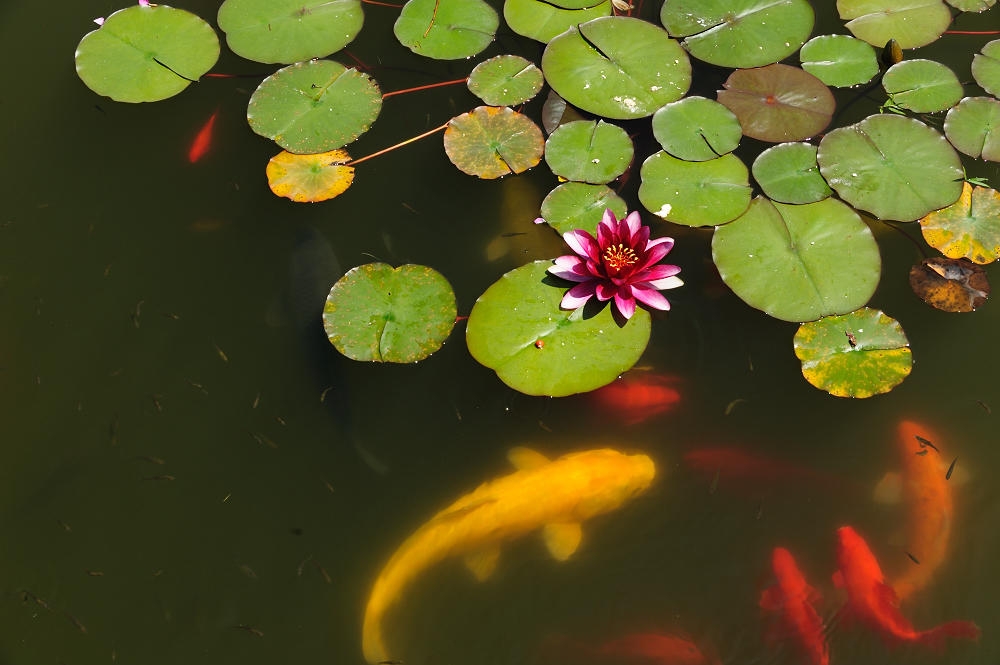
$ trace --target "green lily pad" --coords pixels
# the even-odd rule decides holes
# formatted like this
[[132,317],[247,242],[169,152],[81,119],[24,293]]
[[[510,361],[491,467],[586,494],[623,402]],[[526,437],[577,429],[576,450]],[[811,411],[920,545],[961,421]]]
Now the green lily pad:
[[712,160],[697,162],[682,161],[660,150],[647,158],[640,169],[641,182],[638,195],[644,207],[664,220],[688,226],[706,226],[726,224],[741,215],[750,203],[751,193],[748,170],[741,160],[731,153]]
[[220,29],[225,33],[228,46],[237,55],[256,62],[289,64],[329,55],[342,49],[354,39],[360,31],[364,21],[361,0],[225,0],[220,7],[217,18]]
[[912,59],[903,61],[893,65],[886,72],[882,80],[882,85],[894,105],[918,113],[930,113],[947,110],[959,102],[963,94],[963,88],[954,72],[946,66],[935,61],[922,59]]
[[1000,161],[1000,101],[989,97],[974,97],[964,99],[947,113],[944,125],[945,134],[952,145],[961,152],[970,156],[996,162]]
[[752,174],[766,196],[775,201],[792,204],[814,203],[829,197],[832,191],[820,173],[816,157],[817,147],[808,143],[781,143],[760,153],[752,165]]
[[561,5],[566,3],[545,2],[541,0],[505,0],[503,10],[505,20],[510,28],[516,33],[541,42],[547,43],[568,29],[596,18],[608,16],[612,13],[611,0],[587,0],[586,5],[578,8],[567,9]]
[[77,47],[75,58],[77,74],[87,87],[99,94],[121,102],[148,102],[162,100],[177,94],[212,68],[218,59],[220,47],[217,35],[208,23],[192,13],[164,5],[136,6],[113,12],[99,28],[84,36]]
[[633,144],[626,131],[616,125],[601,121],[589,121],[581,120],[560,125],[549,137],[545,145],[545,160],[553,173],[567,180],[596,184],[606,184],[626,171],[633,158]]
[[938,39],[948,27],[952,19],[950,8],[940,0],[837,0],[837,8],[841,19],[847,21],[846,26],[853,35],[876,47],[880,48],[893,38],[903,50],[926,45]]
[[802,363],[802,373],[810,384],[835,396],[861,398],[889,392],[908,376],[912,368],[912,356],[906,336],[898,322],[878,310],[866,307],[844,315],[827,317],[801,325],[794,337],[795,353]]
[[857,208],[870,212],[879,219],[911,221],[952,203],[959,197],[965,175],[959,156],[943,136],[928,126],[914,119],[887,114],[869,117],[853,125],[833,130],[826,134],[820,143],[817,158],[822,175],[843,200]]
[[458,59],[471,57],[485,49],[493,40],[499,24],[499,18],[495,10],[483,0],[409,0],[404,6],[394,25],[394,32],[400,43],[419,55],[436,59]]
[[879,72],[878,59],[874,49],[870,44],[849,35],[819,35],[804,44],[800,50],[801,69],[815,76],[826,85],[836,87],[848,87],[868,82]]
[[663,105],[681,98],[687,91],[691,81],[690,62],[683,48],[663,30],[645,21],[627,17],[603,17],[572,27],[549,42],[542,56],[542,69],[550,86],[566,101],[582,109],[607,118],[632,119],[650,116]]
[[666,152],[680,159],[691,161],[701,161],[710,160],[735,150],[742,136],[742,129],[736,116],[724,106],[713,100],[697,96],[690,96],[663,106],[652,117],[652,127],[654,136]]
[[780,61],[792,54],[810,37],[814,23],[814,13],[808,0],[670,0],[661,7],[660,20],[672,36],[683,37],[684,46],[693,57],[717,66],[736,68],[758,67]]
[[560,301],[570,285],[545,273],[553,262],[546,260],[527,264],[507,273],[484,292],[475,303],[468,319],[466,339],[470,353],[480,363],[494,370],[504,383],[518,391],[532,395],[562,396],[589,391],[609,383],[636,363],[648,344],[651,326],[649,312],[639,307],[625,325],[620,327],[613,318],[612,307],[604,306],[595,314],[585,313],[586,307],[574,311],[560,310]]
[[493,106],[510,106],[523,103],[534,97],[541,89],[544,83],[544,78],[540,69],[532,62],[522,57],[511,55],[501,55],[479,63],[470,73],[467,84],[470,91],[487,104]]
[[929,214],[920,220],[921,231],[926,242],[950,259],[966,258],[977,264],[989,264],[1000,258],[1000,193],[991,188],[973,186],[965,181],[960,198],[950,206]]
[[326,152],[346,145],[366,131],[378,116],[382,105],[382,96],[374,80],[364,74],[330,60],[313,60],[284,67],[265,79],[256,89],[250,99],[247,116],[251,129],[258,134],[271,139],[287,151],[300,154]]
[[611,189],[605,185],[595,185],[578,182],[566,182],[553,189],[543,200],[541,206],[541,216],[547,224],[561,234],[576,229],[585,230],[595,237],[597,227],[603,216],[605,210],[609,208],[615,213],[617,219],[623,219],[628,213],[626,202]]
[[788,205],[757,197],[739,219],[715,230],[712,241],[713,258],[724,282],[746,303],[778,319],[797,322],[814,320],[824,316],[847,313],[864,305],[872,296],[880,278],[881,264],[878,246],[869,228],[850,207],[833,198],[804,205]]
[[354,360],[403,363],[412,363],[426,358],[441,347],[453,328],[456,316],[455,295],[448,281],[438,272],[426,266],[408,264],[395,268],[383,263],[372,263],[352,268],[332,287],[322,314],[327,336],[340,353]]
[[996,3],[996,0],[948,0],[948,4],[960,11],[977,13],[982,12],[991,7]]
[[492,179],[513,173],[519,173],[535,166],[540,162],[544,148],[544,140],[541,130],[530,118],[507,107],[480,106],[470,112],[459,115],[450,121],[444,135],[444,147],[449,160],[463,172],[485,179]]
[[982,89],[995,97],[1000,96],[1000,40],[995,40],[984,45],[980,53],[974,55],[971,67],[973,77]]
[[835,106],[835,100],[829,89],[816,77],[796,67],[782,64],[773,64],[765,67],[735,70],[723,85],[725,89],[718,91],[718,101],[736,115],[746,136],[764,141],[776,142],[804,140],[820,133],[830,122]]
[[327,200],[338,196],[349,188],[354,179],[354,168],[345,164],[351,160],[349,153],[342,150],[334,150],[323,153],[313,154],[295,154],[283,151],[271,159],[266,168],[266,174],[269,186],[274,194],[299,202],[315,202]]

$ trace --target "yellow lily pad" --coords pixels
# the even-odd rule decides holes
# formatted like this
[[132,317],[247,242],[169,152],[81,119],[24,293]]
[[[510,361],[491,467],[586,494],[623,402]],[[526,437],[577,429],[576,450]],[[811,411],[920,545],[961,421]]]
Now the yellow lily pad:
[[927,243],[950,258],[966,258],[978,264],[988,264],[1000,258],[1000,193],[991,188],[976,186],[964,181],[961,195],[957,201],[948,207],[932,212],[920,219],[922,234]]
[[345,150],[337,149],[325,152],[312,154],[295,154],[283,151],[269,160],[266,171],[269,186],[276,195],[291,199],[296,202],[316,202],[331,199],[344,192],[352,184],[354,177],[354,167],[344,165],[352,159]]

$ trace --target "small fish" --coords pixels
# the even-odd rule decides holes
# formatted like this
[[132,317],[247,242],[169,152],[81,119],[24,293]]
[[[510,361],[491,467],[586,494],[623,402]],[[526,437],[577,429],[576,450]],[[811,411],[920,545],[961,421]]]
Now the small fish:
[[189,148],[187,156],[190,163],[195,163],[205,156],[211,147],[214,126],[219,110],[217,109],[211,115],[199,131],[195,137]]
[[772,554],[772,566],[777,584],[764,590],[760,597],[759,604],[761,608],[778,616],[780,620],[780,626],[792,639],[807,661],[812,665],[829,665],[829,650],[824,633],[823,622],[815,607],[821,599],[819,593],[808,584],[791,553],[783,547],[775,547]]
[[908,551],[905,551],[905,553],[909,559],[915,563],[915,564],[920,565],[920,561],[917,558],[917,557]]
[[313,565],[315,566],[327,584],[331,584],[332,580],[327,572],[316,560],[312,560]]
[[945,480],[950,480],[955,468],[958,458],[957,456],[951,463],[945,475]]
[[136,329],[140,328],[140,323],[141,311],[144,300],[139,300],[135,306],[133,312],[130,316],[131,321]]
[[273,449],[277,449],[278,447],[270,438],[265,435],[259,433],[251,432],[251,435],[259,444],[267,446]]
[[257,575],[253,569],[249,565],[245,564],[241,564],[239,567],[240,571],[249,578],[254,580],[258,579]]
[[207,395],[209,393],[202,384],[192,381],[188,380],[189,385],[190,385],[198,390],[203,394]]
[[229,361],[227,354],[216,344],[212,343],[218,355],[222,361],[228,363]]
[[675,376],[653,373],[630,372],[613,382],[593,391],[590,395],[600,408],[608,411],[627,425],[638,424],[652,417],[676,408],[681,400],[679,388],[680,380]]
[[257,637],[263,637],[264,633],[258,629],[252,626],[245,624],[240,624],[233,626],[236,630],[237,629],[243,630]]
[[64,611],[64,613],[69,619],[77,628],[81,633],[85,634],[88,632],[87,629],[82,622],[69,612]]
[[153,481],[174,481],[175,477],[171,475],[167,474],[158,475],[143,477],[142,480]]
[[87,569],[89,570],[85,570],[85,572],[88,576],[95,577],[104,577],[104,572],[95,570],[91,570]]
[[988,415],[991,414],[991,409],[988,404],[981,400],[976,400],[977,404],[982,408],[983,408]]
[[154,406],[158,413],[163,411],[162,405],[159,400],[160,395],[154,394],[150,396]]
[[919,443],[923,447],[929,447],[935,451],[940,453],[940,450],[928,439],[919,435],[914,435],[914,437]]

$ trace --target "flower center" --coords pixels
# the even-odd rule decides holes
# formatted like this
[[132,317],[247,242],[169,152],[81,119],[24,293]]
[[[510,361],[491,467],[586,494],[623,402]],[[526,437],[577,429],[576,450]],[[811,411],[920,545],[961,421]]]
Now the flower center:
[[607,246],[602,255],[603,260],[606,266],[616,273],[638,262],[638,258],[635,252],[631,248],[620,244]]

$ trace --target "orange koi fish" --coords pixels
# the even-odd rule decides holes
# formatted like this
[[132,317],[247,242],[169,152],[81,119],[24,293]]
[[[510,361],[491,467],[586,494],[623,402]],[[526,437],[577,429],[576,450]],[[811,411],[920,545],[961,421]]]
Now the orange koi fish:
[[822,620],[814,606],[820,599],[819,593],[807,583],[790,552],[783,547],[775,547],[772,556],[772,565],[776,580],[775,585],[763,591],[759,603],[761,608],[769,612],[780,613],[781,625],[796,638],[809,663],[813,665],[829,665],[829,649],[824,637]]
[[978,639],[981,631],[977,625],[970,621],[950,621],[928,630],[919,631],[900,613],[896,592],[886,583],[878,562],[863,538],[850,525],[838,528],[837,564],[838,570],[833,577],[834,585],[846,589],[848,611],[878,633],[888,643],[921,643],[936,648],[942,648],[947,638]]
[[590,395],[600,408],[613,412],[626,425],[637,424],[659,414],[675,408],[681,400],[681,395],[677,387],[680,381],[677,377],[662,374],[630,372],[611,383],[595,390]]
[[690,639],[667,634],[653,632],[651,633],[633,633],[604,643],[597,649],[598,655],[607,658],[607,662],[622,663],[641,663],[647,665],[717,665],[720,661],[716,658],[708,659]]
[[188,152],[188,159],[191,164],[195,163],[201,159],[209,150],[211,146],[213,129],[219,111],[216,109],[198,132],[190,146]]

